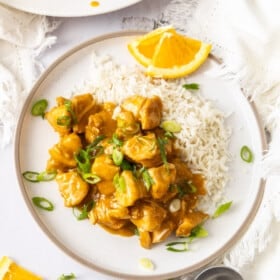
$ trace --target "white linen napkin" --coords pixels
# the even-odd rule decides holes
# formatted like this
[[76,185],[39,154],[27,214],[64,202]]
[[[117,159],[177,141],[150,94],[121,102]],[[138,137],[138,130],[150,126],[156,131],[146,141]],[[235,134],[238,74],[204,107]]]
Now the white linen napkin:
[[45,17],[22,12],[5,6],[0,4],[0,94],[0,147],[2,148],[11,142],[19,112],[28,92],[36,79],[42,70],[38,57],[41,52],[47,47],[51,46],[56,40],[56,38],[47,34],[56,28],[56,21],[51,21]]
[[254,100],[261,115],[265,126],[271,135],[269,150],[264,158],[262,166],[263,175],[267,178],[265,194],[261,207],[251,227],[239,243],[223,257],[223,262],[241,271],[245,275],[248,268],[260,253],[266,249],[270,241],[275,239],[278,234],[280,218],[280,120],[280,21],[279,16],[280,2],[272,0],[234,0],[214,0],[210,1],[188,0],[172,0],[163,13],[163,16],[158,23],[162,25],[171,24],[175,27],[191,37],[198,38],[213,45],[213,53],[223,61],[223,74],[225,78],[234,79],[239,83],[245,94]]

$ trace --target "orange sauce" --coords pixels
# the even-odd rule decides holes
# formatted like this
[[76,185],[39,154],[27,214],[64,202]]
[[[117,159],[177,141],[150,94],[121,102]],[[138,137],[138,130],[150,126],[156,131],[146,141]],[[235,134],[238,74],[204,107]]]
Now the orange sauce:
[[97,1],[91,1],[90,4],[92,7],[97,7],[101,4]]

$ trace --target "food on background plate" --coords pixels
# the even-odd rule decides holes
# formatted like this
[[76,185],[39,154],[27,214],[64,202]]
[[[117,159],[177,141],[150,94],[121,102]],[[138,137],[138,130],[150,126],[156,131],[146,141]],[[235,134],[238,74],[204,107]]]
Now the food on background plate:
[[6,256],[3,256],[0,260],[0,279],[3,280],[42,280],[43,278],[39,276],[34,274],[33,272],[29,271],[16,263],[10,258]]
[[165,26],[150,32],[132,41],[128,44],[128,48],[133,57],[146,68],[146,74],[153,77],[170,78],[177,78],[185,76],[194,72],[205,62],[211,50],[211,45],[201,41],[183,35],[176,32],[176,30],[171,26]]

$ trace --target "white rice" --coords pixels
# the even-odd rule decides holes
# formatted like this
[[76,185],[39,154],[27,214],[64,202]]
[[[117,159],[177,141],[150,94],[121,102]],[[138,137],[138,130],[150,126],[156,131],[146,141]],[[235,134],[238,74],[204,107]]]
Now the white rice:
[[117,64],[109,57],[94,57],[92,71],[92,79],[84,83],[79,89],[75,89],[75,92],[92,92],[99,102],[109,101],[120,103],[125,97],[136,94],[147,96],[158,95],[163,102],[163,119],[168,120],[174,120],[181,124],[182,128],[181,132],[176,134],[177,140],[176,145],[180,150],[182,158],[187,161],[193,173],[200,173],[204,175],[206,184],[207,195],[200,199],[199,208],[205,211],[212,209],[221,201],[228,178],[228,167],[229,159],[228,144],[230,136],[230,130],[225,127],[225,115],[214,106],[211,102],[204,99],[197,91],[194,93],[183,88],[182,85],[186,83],[186,79],[169,80],[148,78],[137,66],[131,67]]

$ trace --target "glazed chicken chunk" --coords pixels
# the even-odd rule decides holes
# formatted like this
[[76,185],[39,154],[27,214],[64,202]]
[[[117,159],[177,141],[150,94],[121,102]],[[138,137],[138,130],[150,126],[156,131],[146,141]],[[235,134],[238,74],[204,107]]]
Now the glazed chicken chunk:
[[164,196],[165,196],[168,191],[169,187],[175,182],[176,178],[176,170],[174,165],[170,163],[166,165],[162,165],[158,167],[149,168],[148,171],[152,179],[151,193],[152,197],[156,199],[160,199]]
[[56,176],[56,181],[58,184],[60,193],[64,199],[64,203],[66,207],[72,207],[78,205],[86,196],[88,192],[89,188],[88,183],[83,180],[76,171],[68,171],[70,172],[60,173]]
[[127,218],[129,217],[128,209],[119,205],[114,199],[112,196],[101,196],[97,201],[93,209],[90,211],[89,216],[90,221],[94,224],[98,223],[109,228],[115,229],[119,229],[123,227],[127,222]]
[[82,143],[80,138],[77,134],[73,133],[69,134],[68,134],[61,137],[59,142],[52,147],[49,151],[50,157],[47,163],[47,165],[46,169],[49,171],[58,170],[62,171],[67,168],[72,168],[76,167],[77,164],[74,157],[76,153],[80,152],[79,151],[82,147]]
[[118,179],[118,182],[116,182],[116,189],[115,196],[119,204],[123,206],[132,206],[137,200],[146,196],[147,195],[147,191],[144,185],[141,181],[136,179],[132,172],[133,171],[126,170],[124,171],[123,171]]
[[158,96],[154,96],[150,98],[142,97],[144,96],[135,95],[126,99],[125,99],[121,106],[123,110],[132,112],[135,118],[140,121],[142,130],[148,130],[153,129],[160,125],[161,120],[162,116],[162,110],[163,106],[161,100]]

